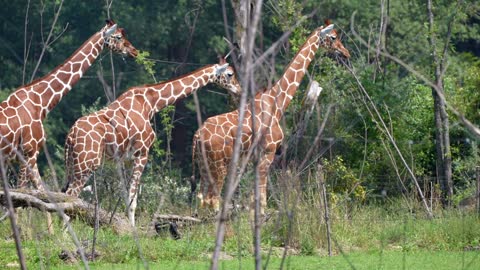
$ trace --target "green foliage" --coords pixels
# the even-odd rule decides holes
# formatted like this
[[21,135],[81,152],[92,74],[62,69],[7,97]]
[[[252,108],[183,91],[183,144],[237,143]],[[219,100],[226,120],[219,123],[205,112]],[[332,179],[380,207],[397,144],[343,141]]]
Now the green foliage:
[[[166,151],[165,148],[165,144],[170,145],[172,138],[172,130],[174,127],[173,122],[174,118],[173,117],[175,113],[175,105],[169,105],[161,110],[159,113],[160,115],[160,122],[162,125],[162,136],[158,136],[152,147],[152,153],[154,154],[152,158],[159,160],[164,160],[161,162],[161,166],[166,166],[168,162],[171,159],[172,155],[168,146]],[[165,140],[161,139],[165,137]]]
[[[345,166],[344,161],[340,156],[336,156],[334,160],[330,161],[325,159],[323,160],[325,171],[325,176],[331,189],[334,193],[339,193],[343,195],[346,195],[356,200],[361,201],[365,200],[367,192],[365,188],[361,185],[361,181],[354,174],[350,169]],[[332,194],[331,198],[335,201],[336,196]]]
[[224,55],[228,50],[228,45],[224,40],[222,36],[212,36],[208,42],[209,47],[211,47],[217,54],[218,55]]
[[169,209],[173,208],[178,210],[186,207],[187,205],[188,197],[190,193],[190,187],[187,182],[182,180],[180,173],[175,171],[162,170],[163,166],[147,172],[142,179],[143,183],[141,192],[139,198],[139,210],[150,214],[161,209]]
[[138,64],[143,66],[146,72],[152,76],[155,80],[155,72],[154,70],[155,62],[150,59],[149,60],[150,53],[147,51],[139,51],[137,57],[135,58],[135,62]]
[[101,109],[101,104],[100,106],[101,99],[99,96],[91,105],[87,107],[83,104],[81,104],[81,114],[84,115],[88,115],[93,113]]

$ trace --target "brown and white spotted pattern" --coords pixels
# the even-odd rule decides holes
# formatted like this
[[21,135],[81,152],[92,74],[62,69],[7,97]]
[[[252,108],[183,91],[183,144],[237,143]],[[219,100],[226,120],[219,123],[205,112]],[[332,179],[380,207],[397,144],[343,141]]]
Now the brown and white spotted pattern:
[[68,134],[65,145],[65,153],[66,169],[68,173],[68,181],[64,189],[68,195],[77,196],[91,175],[100,165],[104,154],[115,161],[122,162],[126,158],[134,160],[133,173],[130,183],[128,213],[130,222],[134,225],[135,210],[137,203],[137,190],[143,170],[148,158],[148,152],[155,139],[155,134],[150,122],[155,113],[167,106],[173,104],[177,101],[186,97],[196,90],[210,83],[215,83],[237,95],[241,90],[233,71],[233,69],[224,60],[220,63],[206,66],[179,78],[157,84],[134,87],[128,90],[106,108],[78,119]]
[[79,48],[65,62],[43,77],[17,89],[4,101],[0,105],[0,152],[4,160],[17,158],[20,162],[19,187],[27,187],[29,180],[37,188],[43,190],[44,186],[37,168],[37,158],[40,149],[45,139],[45,134],[42,122],[46,116],[72,88],[90,67],[106,45],[114,51],[126,55],[136,56],[137,51],[124,36],[123,29],[117,29],[117,25],[109,19],[106,26],[91,37]]
[[[255,130],[255,135],[258,139],[261,152],[259,163],[259,174],[262,215],[266,205],[267,178],[270,165],[273,161],[275,152],[282,142],[284,135],[279,121],[293,97],[309,65],[313,59],[317,50],[321,46],[330,52],[346,58],[351,56],[337,37],[337,33],[329,22],[327,27],[320,27],[313,32],[287,67],[285,72],[276,84],[271,88],[256,94],[254,102],[254,110],[252,110],[251,103],[247,105],[243,122],[241,138],[241,150],[243,155],[249,151],[254,140],[253,130]],[[192,159],[197,161],[200,171],[200,190],[198,194],[201,206],[209,206],[218,212],[220,205],[220,194],[230,161],[233,155],[233,149],[239,123],[239,109],[231,112],[212,117],[206,120],[194,135]],[[210,172],[212,180],[208,180],[208,172]],[[206,157],[206,163],[202,158],[204,153]],[[255,128],[253,124],[253,118],[255,118]],[[206,150],[203,154],[202,149]]]

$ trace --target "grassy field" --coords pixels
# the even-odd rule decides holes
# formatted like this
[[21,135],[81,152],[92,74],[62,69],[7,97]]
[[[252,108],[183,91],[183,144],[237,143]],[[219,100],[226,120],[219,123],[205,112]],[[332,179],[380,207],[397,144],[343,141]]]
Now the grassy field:
[[[287,257],[283,263],[285,269],[363,269],[367,270],[372,269],[387,269],[391,270],[400,269],[449,270],[457,269],[472,270],[480,268],[480,252],[451,252],[439,251],[435,252],[423,251],[412,252],[390,251],[376,252],[357,252],[346,255],[339,255],[331,257],[309,256],[293,256]],[[166,261],[148,264],[149,269],[208,269],[209,265],[209,261]],[[239,258],[241,259],[223,260],[220,264],[220,269],[254,269],[254,263],[253,258]],[[90,269],[144,269],[142,261],[137,263],[123,264],[92,264]],[[266,266],[267,269],[279,269],[282,262],[281,258],[271,258]],[[53,267],[52,269],[77,269],[79,265],[72,265],[70,266]],[[263,263],[265,267],[265,259]]]
[[[324,223],[318,208],[300,204],[295,205],[296,215],[290,216],[277,212],[262,228],[262,249],[263,263],[269,262],[267,268],[276,269],[280,267],[283,247],[289,245],[289,254],[284,263],[285,269],[480,269],[480,221],[476,213],[454,210],[436,212],[436,219],[427,219],[421,214],[416,214],[386,205],[378,206],[361,206],[348,209],[348,213],[339,208],[332,210],[333,257],[327,257],[327,243]],[[182,239],[174,240],[165,232],[159,235],[151,228],[149,219],[140,220],[137,238],[131,235],[120,236],[105,228],[99,230],[95,249],[100,255],[96,261],[90,263],[92,269],[144,269],[144,262],[152,269],[206,269],[209,265],[209,258],[214,248],[215,224],[203,224],[188,228],[181,228]],[[55,221],[55,232],[52,236],[47,233],[44,214],[34,210],[21,210],[19,216],[23,249],[29,269],[83,269],[81,262],[64,262],[59,255],[64,251],[75,252],[76,248],[71,235],[62,230],[60,221]],[[220,264],[222,269],[253,269],[253,259],[252,236],[247,214],[242,214],[228,224],[223,249],[224,258]],[[0,222],[0,269],[18,268],[15,246],[11,236],[8,219]],[[91,252],[93,230],[81,221],[77,220],[72,223],[76,236],[87,251]]]

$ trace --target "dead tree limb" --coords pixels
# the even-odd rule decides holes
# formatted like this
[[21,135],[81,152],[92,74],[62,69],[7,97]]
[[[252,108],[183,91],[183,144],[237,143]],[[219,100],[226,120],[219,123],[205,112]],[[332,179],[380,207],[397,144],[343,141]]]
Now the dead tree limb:
[[174,222],[189,223],[191,224],[196,223],[200,223],[203,221],[201,220],[193,217],[176,215],[170,214],[154,214],[154,220],[164,220]]
[[[9,192],[14,208],[23,207],[30,207],[38,209],[41,211],[52,212],[62,211],[71,218],[80,218],[90,225],[95,226],[95,206],[86,202],[79,198],[74,198],[63,193],[53,192],[45,192],[33,190],[16,189]],[[100,226],[110,226],[117,234],[127,234],[131,232],[131,226],[125,217],[118,215],[114,215],[110,222],[111,214],[100,208],[98,210],[99,222]],[[0,190],[0,205],[5,205],[5,194],[4,190]]]

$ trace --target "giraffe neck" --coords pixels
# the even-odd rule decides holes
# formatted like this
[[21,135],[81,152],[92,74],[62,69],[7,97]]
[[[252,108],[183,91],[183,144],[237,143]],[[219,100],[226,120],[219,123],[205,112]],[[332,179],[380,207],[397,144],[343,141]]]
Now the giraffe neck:
[[68,58],[65,62],[43,77],[38,79],[27,85],[21,88],[24,89],[31,93],[35,93],[40,97],[41,109],[40,115],[42,119],[51,111],[79,80],[93,63],[102,51],[104,46],[104,39],[101,32],[98,32],[92,36]]
[[317,29],[308,37],[306,42],[302,46],[299,51],[289,64],[286,69],[283,75],[267,94],[275,98],[277,113],[279,117],[284,113],[298,88],[313,58],[319,47],[320,33],[320,29]]
[[211,65],[204,67],[178,78],[163,82],[158,84],[147,85],[137,89],[144,93],[146,101],[147,100],[151,108],[148,112],[148,117],[152,118],[154,114],[169,105],[173,104],[177,101],[186,97],[198,89],[214,81],[215,73],[214,65]]

